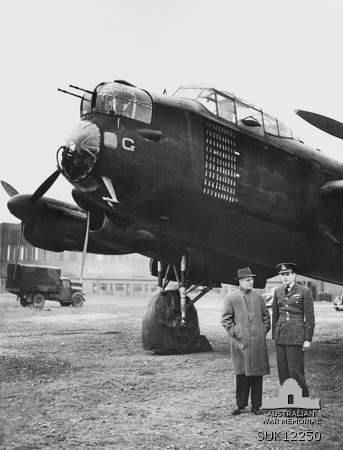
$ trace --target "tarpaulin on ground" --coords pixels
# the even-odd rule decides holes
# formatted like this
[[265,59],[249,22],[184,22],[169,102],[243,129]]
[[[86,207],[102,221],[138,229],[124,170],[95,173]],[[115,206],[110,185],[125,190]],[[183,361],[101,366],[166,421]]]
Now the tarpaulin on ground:
[[[180,300],[180,295],[178,290],[167,290],[154,296],[148,305],[143,321],[142,328],[142,341],[144,349],[152,351],[159,354],[177,354],[209,351],[213,349],[205,336],[201,336],[199,326],[197,312],[193,304],[187,307],[185,327],[181,323]],[[187,305],[191,301],[187,298]]]

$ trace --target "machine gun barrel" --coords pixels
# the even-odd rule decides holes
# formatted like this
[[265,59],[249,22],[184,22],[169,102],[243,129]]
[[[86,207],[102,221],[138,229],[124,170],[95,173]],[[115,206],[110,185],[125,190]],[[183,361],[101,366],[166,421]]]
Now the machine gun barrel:
[[93,92],[79,87],[74,85],[71,85],[70,83],[69,87],[74,88],[74,89],[82,91],[86,93],[93,94]]
[[66,93],[68,94],[76,97],[87,101],[92,101],[89,99],[85,98],[82,96],[78,95],[74,93],[72,93],[68,91],[58,88],[57,90],[61,92]]

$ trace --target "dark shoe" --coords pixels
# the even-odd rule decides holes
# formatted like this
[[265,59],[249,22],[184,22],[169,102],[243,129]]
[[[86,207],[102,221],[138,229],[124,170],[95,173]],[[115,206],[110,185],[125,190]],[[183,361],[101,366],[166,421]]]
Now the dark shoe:
[[261,412],[260,408],[252,407],[251,410],[252,413],[256,415],[260,415],[261,413]]
[[234,409],[231,413],[233,415],[237,415],[241,414],[241,411],[245,408],[242,408],[238,407]]

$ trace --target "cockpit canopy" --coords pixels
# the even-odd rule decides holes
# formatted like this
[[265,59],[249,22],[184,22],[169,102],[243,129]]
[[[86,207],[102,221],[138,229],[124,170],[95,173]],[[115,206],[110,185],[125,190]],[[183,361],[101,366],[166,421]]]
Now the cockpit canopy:
[[283,138],[294,139],[294,135],[292,131],[288,126],[272,116],[267,114],[260,109],[240,99],[229,93],[211,88],[193,87],[180,87],[174,94],[174,96],[195,100],[203,105],[208,111],[217,116],[230,122],[241,125],[242,124],[251,127],[261,127],[265,133]]
[[93,94],[87,93],[84,96],[81,103],[81,117],[92,113],[96,113],[122,116],[142,122],[150,124],[152,115],[152,102],[151,98],[145,91],[126,84],[114,82],[102,83],[96,87]]

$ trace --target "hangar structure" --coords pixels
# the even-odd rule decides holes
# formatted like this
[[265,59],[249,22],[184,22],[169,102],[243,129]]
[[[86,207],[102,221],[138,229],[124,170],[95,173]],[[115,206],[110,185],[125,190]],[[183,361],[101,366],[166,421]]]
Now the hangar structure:
[[[100,293],[118,295],[149,295],[157,291],[156,278],[150,275],[148,259],[140,254],[118,255],[99,255],[87,253],[84,274],[84,293]],[[72,279],[78,279],[80,275],[82,253],[65,251],[58,253],[45,250],[34,247],[23,238],[19,253],[19,263],[60,267],[63,275]],[[0,291],[4,292],[7,273],[7,264],[15,261],[20,235],[20,224],[6,223],[0,223]]]

